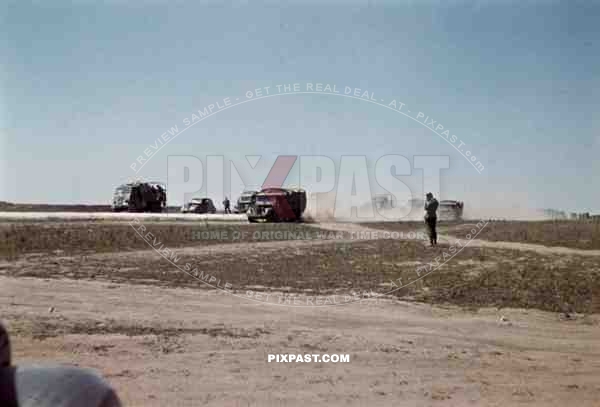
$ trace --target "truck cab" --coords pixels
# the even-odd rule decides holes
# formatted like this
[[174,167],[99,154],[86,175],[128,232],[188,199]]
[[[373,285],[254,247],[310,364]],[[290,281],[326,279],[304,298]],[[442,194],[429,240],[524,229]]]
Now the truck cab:
[[123,184],[116,187],[113,194],[112,205],[112,210],[115,212],[127,211],[129,207],[129,202],[131,197],[131,193],[133,184],[129,183],[127,184]]
[[252,190],[244,190],[238,199],[236,204],[234,207],[234,213],[246,213],[252,201],[253,196],[260,191]]
[[302,215],[306,208],[306,192],[302,189],[272,188],[265,188],[252,196],[247,214],[249,222],[257,222],[261,221],[268,222],[297,222],[302,220]]

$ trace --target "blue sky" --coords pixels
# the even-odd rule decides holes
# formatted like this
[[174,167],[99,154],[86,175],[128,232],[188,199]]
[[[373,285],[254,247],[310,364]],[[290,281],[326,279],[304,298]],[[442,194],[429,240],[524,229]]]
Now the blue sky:
[[[99,6],[90,1],[61,2],[5,2],[0,17],[0,84],[0,126],[2,133],[0,200],[27,202],[109,202],[113,186],[134,175],[129,166],[165,131],[208,104],[227,98],[236,98],[255,88],[288,83],[319,82],[361,88],[388,102],[394,99],[429,115],[459,137],[485,167],[481,175],[444,140],[405,117],[373,104],[327,95],[290,95],[255,101],[222,112],[194,126],[168,144],[137,175],[165,180],[168,155],[221,155],[238,163],[248,154],[264,155],[264,169],[247,176],[246,182],[260,184],[276,154],[324,154],[337,161],[342,155],[366,154],[372,163],[382,154],[421,155],[449,155],[451,167],[442,174],[442,196],[481,205],[544,207],[595,211],[600,193],[593,185],[598,182],[600,143],[598,100],[600,85],[600,1],[385,2],[323,1],[220,4],[216,2],[109,1]],[[416,194],[422,194],[422,174],[417,169],[406,182]]]

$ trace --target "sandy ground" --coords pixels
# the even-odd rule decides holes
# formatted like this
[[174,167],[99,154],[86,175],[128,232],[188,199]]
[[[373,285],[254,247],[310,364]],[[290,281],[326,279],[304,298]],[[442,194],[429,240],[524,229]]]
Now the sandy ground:
[[[91,335],[65,333],[42,341],[23,335],[13,337],[15,358],[18,364],[43,360],[93,367],[105,374],[118,390],[126,405],[139,406],[316,405],[441,405],[448,406],[487,405],[594,406],[600,399],[600,349],[597,345],[600,337],[598,320],[562,321],[554,314],[519,310],[502,310],[503,322],[498,311],[491,309],[469,314],[460,310],[397,302],[368,302],[340,307],[301,309],[243,302],[238,298],[190,289],[166,289],[149,286],[112,285],[82,281],[2,278],[0,303],[3,315],[9,315],[7,328],[22,326],[27,321],[63,319],[89,327]],[[267,354],[350,354],[350,363],[267,363]],[[126,336],[144,327],[153,327],[155,335]],[[169,333],[168,328],[182,328],[183,334]],[[95,322],[104,324],[95,332]]]
[[[74,364],[99,370],[112,382],[127,406],[246,406],[250,405],[407,406],[503,406],[524,405],[547,406],[600,406],[600,317],[580,316],[566,320],[558,314],[529,310],[486,309],[470,312],[463,309],[387,300],[367,301],[336,307],[296,308],[247,301],[221,292],[183,288],[166,288],[149,285],[57,279],[0,277],[0,313],[12,335],[15,363],[46,362]],[[267,354],[350,354],[349,363],[268,363]],[[359,226],[326,224],[319,227],[347,231],[365,230]],[[549,250],[542,246],[524,245],[521,250]],[[288,242],[262,243],[273,250]],[[472,242],[499,247],[498,243]]]

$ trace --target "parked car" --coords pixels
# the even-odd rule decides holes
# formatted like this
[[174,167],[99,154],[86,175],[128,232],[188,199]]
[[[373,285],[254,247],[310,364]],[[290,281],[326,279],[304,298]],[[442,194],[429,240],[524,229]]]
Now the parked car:
[[181,212],[184,213],[208,214],[212,214],[216,213],[216,208],[211,198],[194,198],[182,207]]

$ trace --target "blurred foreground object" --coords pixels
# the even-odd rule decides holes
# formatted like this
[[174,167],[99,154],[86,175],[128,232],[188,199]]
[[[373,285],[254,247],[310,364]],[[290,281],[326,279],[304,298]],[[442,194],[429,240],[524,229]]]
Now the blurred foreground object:
[[121,403],[115,392],[106,381],[94,372],[90,370],[64,366],[48,366],[42,365],[12,366],[10,344],[8,334],[0,322],[0,406],[9,407],[122,407]]

